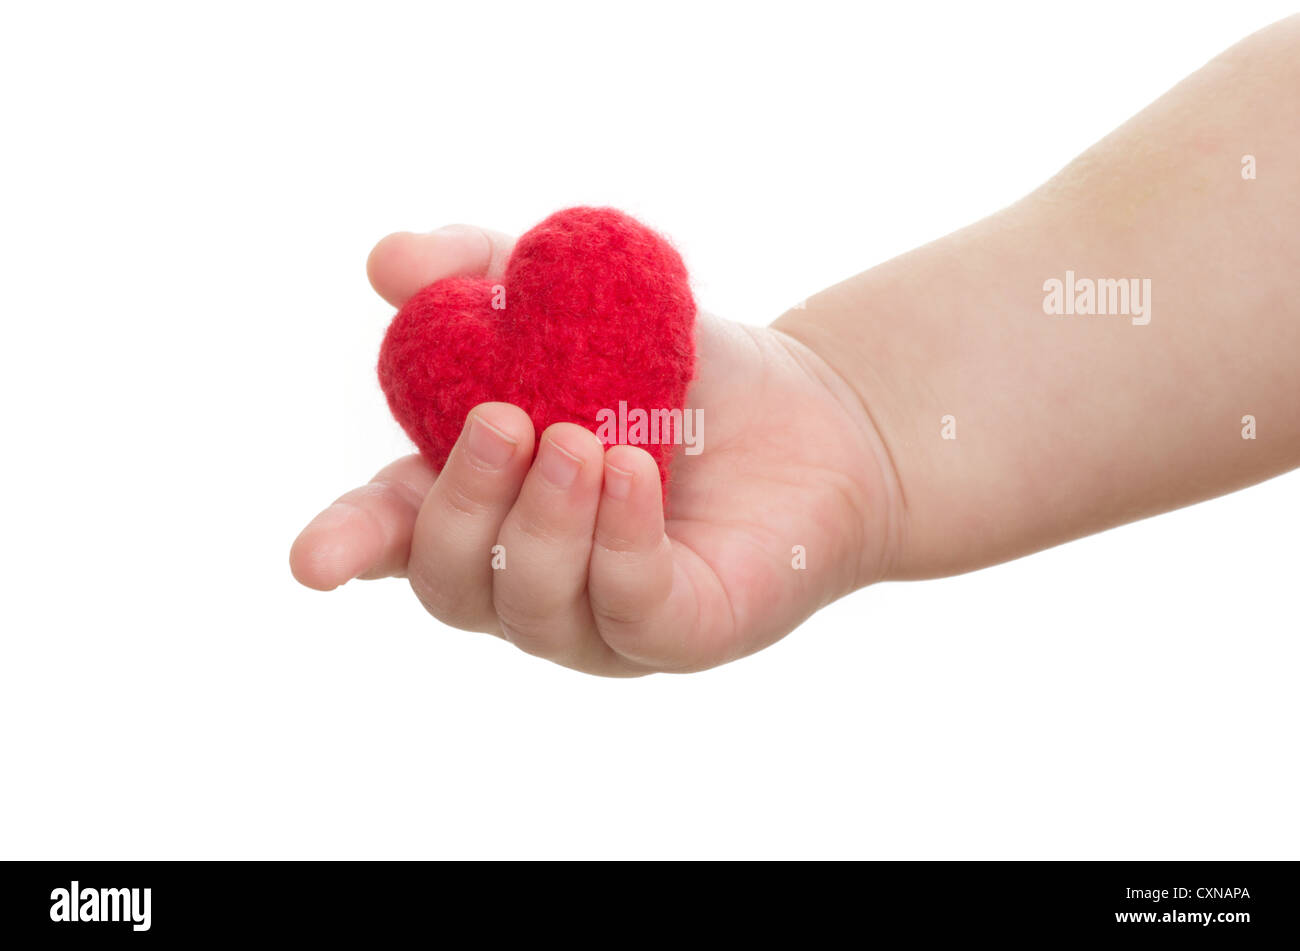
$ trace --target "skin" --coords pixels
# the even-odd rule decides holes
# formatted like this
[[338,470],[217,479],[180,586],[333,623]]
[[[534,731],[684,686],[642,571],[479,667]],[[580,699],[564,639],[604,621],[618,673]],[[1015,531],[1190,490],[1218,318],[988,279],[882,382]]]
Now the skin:
[[[536,434],[523,410],[495,402],[476,407],[441,474],[415,455],[400,459],[316,517],[295,541],[289,558],[295,578],[324,591],[356,578],[404,576],[430,613],[451,626],[495,634],[531,653],[589,673],[617,676],[710,668],[770,645],[822,606],[867,584],[969,571],[1248,485],[1300,465],[1300,312],[1294,287],[1300,265],[1300,147],[1300,18],[1292,17],[1248,38],[1197,72],[1020,202],[981,222],[839,284],[762,329],[699,316],[699,373],[686,405],[705,410],[704,452],[675,458],[666,519],[654,460],[638,447],[603,448],[591,431],[566,423]],[[459,224],[428,234],[390,234],[371,253],[367,270],[377,293],[396,307],[427,283],[456,274],[501,276],[513,239]],[[1070,269],[1080,277],[1152,279],[1152,320],[1144,327],[1118,317],[1055,317],[1043,313],[1044,282]],[[1241,157],[1256,155],[1258,178],[1242,180]],[[507,569],[491,569],[490,550],[505,545]],[[1242,440],[1242,416],[1257,419],[1257,439]],[[957,439],[942,439],[941,417],[955,416]],[[791,566],[795,545],[806,552],[805,571]]]

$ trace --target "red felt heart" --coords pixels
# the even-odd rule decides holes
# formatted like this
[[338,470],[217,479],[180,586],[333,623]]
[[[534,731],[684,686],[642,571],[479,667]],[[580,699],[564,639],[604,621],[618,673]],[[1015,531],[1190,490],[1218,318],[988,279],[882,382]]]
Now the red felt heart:
[[694,369],[694,304],[684,263],[667,241],[632,218],[613,209],[577,207],[555,213],[518,239],[500,284],[484,278],[450,277],[422,289],[399,310],[387,331],[379,357],[379,379],[394,415],[431,465],[441,469],[472,407],[487,400],[515,403],[529,414],[538,435],[553,422],[570,421],[593,430],[607,446],[621,441],[640,444],[655,458],[666,486],[669,462],[682,434],[660,429],[657,442],[642,442],[646,434],[633,427],[608,426],[610,414],[654,413],[682,409]]

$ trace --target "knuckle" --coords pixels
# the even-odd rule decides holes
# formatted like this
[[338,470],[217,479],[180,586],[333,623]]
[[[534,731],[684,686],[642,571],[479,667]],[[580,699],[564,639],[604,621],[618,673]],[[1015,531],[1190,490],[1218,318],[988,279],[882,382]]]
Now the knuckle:
[[559,638],[550,626],[538,619],[527,619],[497,610],[497,617],[503,637],[510,643],[527,654],[547,658],[557,655],[559,651]]
[[584,584],[575,588],[563,583],[553,584],[535,576],[527,578],[516,575],[506,583],[500,578],[494,586],[492,602],[493,611],[506,640],[528,653],[554,660],[569,653],[575,644],[595,630],[589,607]]
[[590,573],[589,594],[593,612],[606,623],[625,627],[644,623],[669,596],[673,582],[672,564],[662,546],[668,544],[666,539],[650,553],[612,549],[606,546],[593,554]]
[[596,545],[606,553],[615,557],[622,558],[637,553],[639,548],[637,542],[633,537],[598,527],[594,540]]
[[512,512],[510,528],[513,534],[517,534],[519,542],[532,545],[552,547],[564,538],[563,527],[557,524],[544,512],[530,506],[517,506]]
[[387,499],[391,499],[413,511],[418,511],[423,500],[423,496],[410,484],[401,480],[383,479],[376,479],[372,484],[380,495]]
[[564,605],[560,599],[537,597],[522,598],[499,585],[494,590],[493,609],[508,640],[531,653],[541,653],[546,646],[554,641],[555,620],[562,612]]
[[474,483],[463,479],[450,480],[441,495],[444,506],[453,515],[466,518],[477,518],[490,512],[493,507],[492,503]]
[[415,595],[427,612],[440,621],[450,626],[468,630],[476,627],[479,613],[476,609],[478,596],[474,586],[448,578],[441,577],[424,569],[413,568],[409,572],[409,583]]
[[591,601],[594,614],[603,622],[624,627],[635,625],[643,622],[647,615],[647,604],[643,593],[620,586],[606,587],[591,592]]

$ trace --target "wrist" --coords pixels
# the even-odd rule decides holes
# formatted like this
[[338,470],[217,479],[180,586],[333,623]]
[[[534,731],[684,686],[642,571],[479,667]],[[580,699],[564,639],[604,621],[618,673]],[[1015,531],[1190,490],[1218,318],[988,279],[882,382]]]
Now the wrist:
[[849,473],[858,489],[853,500],[846,500],[845,518],[861,529],[849,535],[860,540],[857,551],[844,554],[855,563],[845,593],[894,577],[895,567],[901,562],[907,522],[905,498],[890,448],[880,432],[866,393],[843,368],[843,361],[829,359],[827,354],[844,353],[848,342],[838,339],[834,329],[803,309],[786,313],[769,327],[773,335],[800,366],[825,389],[826,393],[845,417],[846,439],[860,444],[858,472]]

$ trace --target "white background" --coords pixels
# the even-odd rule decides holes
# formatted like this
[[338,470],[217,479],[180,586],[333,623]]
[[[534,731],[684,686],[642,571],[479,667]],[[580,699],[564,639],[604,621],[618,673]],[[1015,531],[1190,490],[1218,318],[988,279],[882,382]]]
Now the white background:
[[367,288],[363,263],[384,233],[467,220],[519,233],[561,206],[601,202],[623,208],[672,236],[691,268],[701,306],[732,319],[764,324],[805,295],[1006,205],[1223,48],[1288,12],[1286,4],[788,4],[419,4],[5,5],[0,15],[0,364],[4,508],[0,555],[0,858],[700,856],[1297,858],[1298,845],[1296,543],[1298,475],[963,578],[869,589],[831,607],[763,654],[705,674],[624,682],[587,678],[430,620],[401,581],[355,583],[327,595],[297,587],[286,568],[289,542],[316,510],[408,449],[379,392],[373,365],[390,309]]

